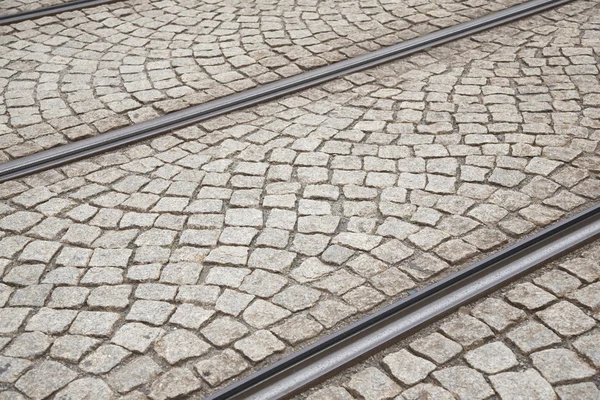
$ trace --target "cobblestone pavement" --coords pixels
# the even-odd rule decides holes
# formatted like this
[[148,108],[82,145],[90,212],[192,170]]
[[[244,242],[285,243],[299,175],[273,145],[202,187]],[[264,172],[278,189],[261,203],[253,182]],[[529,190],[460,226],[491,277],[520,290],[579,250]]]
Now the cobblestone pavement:
[[26,11],[30,11],[46,7],[69,2],[69,0],[24,0],[0,0],[0,16],[3,16]]
[[596,243],[579,252],[565,257],[476,303],[462,308],[436,324],[394,346],[343,372],[323,384],[295,398],[310,400],[392,399],[403,400],[480,400],[492,398],[506,400],[600,400],[600,240]]
[[196,399],[242,375],[268,364],[382,305],[433,281],[486,252],[490,252],[599,199],[598,118],[600,86],[596,68],[599,44],[599,3],[577,2],[561,9],[375,69],[173,133],[129,148],[0,185],[0,264],[2,272],[0,322],[3,398],[24,396],[66,398],[93,393],[95,400],[114,397],[163,399],[191,393]]
[[202,1],[144,1],[123,2],[0,27],[0,160],[14,158],[123,126],[286,77],[474,18],[518,3],[523,0],[416,0],[390,1],[359,0],[345,1],[254,1],[238,0]]

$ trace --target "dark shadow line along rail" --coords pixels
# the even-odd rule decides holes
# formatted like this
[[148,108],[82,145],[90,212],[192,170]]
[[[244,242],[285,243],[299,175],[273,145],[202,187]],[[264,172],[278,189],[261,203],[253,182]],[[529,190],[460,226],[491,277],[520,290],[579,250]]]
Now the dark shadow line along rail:
[[6,15],[0,16],[0,26],[44,17],[59,14],[65,12],[77,10],[116,2],[122,0],[77,0],[73,1],[32,10],[24,11]]
[[454,311],[462,305],[469,303],[509,283],[542,265],[574,250],[600,237],[600,204],[589,209],[477,262],[466,269],[445,278],[319,341],[209,396],[204,400],[273,400],[287,398],[313,386],[345,368],[358,362]]
[[534,0],[486,16],[375,51],[262,86],[224,97],[140,123],[95,136],[0,164],[0,182],[23,176],[91,156],[183,127],[220,115],[253,105],[328,81],[340,76],[373,67],[420,51],[435,46],[459,39],[569,2],[574,0]]

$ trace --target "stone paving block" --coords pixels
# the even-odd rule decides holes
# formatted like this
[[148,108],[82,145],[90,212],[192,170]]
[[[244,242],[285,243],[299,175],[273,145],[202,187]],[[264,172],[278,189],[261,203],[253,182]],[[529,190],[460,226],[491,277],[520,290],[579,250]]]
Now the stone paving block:
[[566,301],[562,301],[556,304],[536,313],[543,322],[559,334],[565,336],[571,336],[583,333],[595,326],[595,323],[593,319],[585,314],[578,308],[571,303]]
[[92,396],[96,399],[101,400],[107,400],[114,397],[114,393],[110,388],[103,380],[96,378],[81,378],[72,382],[59,392],[56,394],[57,398],[83,398]]
[[212,386],[215,386],[224,381],[230,378],[238,375],[247,369],[249,365],[238,353],[229,349],[227,349],[217,355],[206,360],[200,361],[195,364],[195,368],[199,375]]
[[522,372],[506,372],[491,376],[490,379],[494,388],[499,394],[501,399],[514,399],[519,398],[537,400],[553,399],[556,398],[553,388],[538,372],[533,369],[528,369]]
[[485,380],[482,374],[472,369],[465,367],[458,366],[448,368],[433,372],[432,375],[443,387],[460,398],[471,399],[484,399],[494,394],[493,390]]
[[560,337],[540,323],[533,321],[527,321],[507,333],[507,338],[517,345],[523,352],[528,353],[561,342]]
[[429,373],[436,369],[436,365],[422,358],[413,355],[405,350],[398,351],[400,352],[390,354],[383,359],[383,363],[395,378],[399,380],[403,384],[409,386],[413,385],[421,381],[427,377]]
[[168,333],[159,339],[154,346],[156,352],[171,364],[174,364],[184,359],[201,356],[206,353],[210,348],[208,344],[200,339],[190,331],[180,329]]
[[25,374],[16,382],[15,387],[33,399],[41,399],[45,398],[75,379],[77,377],[77,373],[55,361],[45,361]]
[[527,315],[523,311],[511,306],[505,302],[501,300],[493,298],[489,298],[475,306],[471,312],[472,315],[480,319],[495,330],[501,332],[525,317]]
[[579,380],[593,376],[596,371],[575,354],[575,352],[565,349],[547,349],[531,354],[531,358],[535,366],[551,384],[567,382],[571,380]]
[[159,375],[161,371],[161,367],[157,364],[148,356],[140,356],[133,359],[123,366],[116,370],[110,372],[107,378],[108,384],[115,390],[120,393],[126,393],[137,387],[150,382]]
[[486,344],[480,347],[470,351],[465,354],[465,360],[474,368],[488,374],[494,374],[508,369],[516,365],[517,365],[517,359],[513,352],[505,345],[500,342],[493,342],[495,343]]
[[175,368],[162,375],[152,384],[149,396],[153,399],[160,400],[168,399],[188,395],[197,390],[201,387],[201,382],[188,368]]
[[401,392],[401,388],[378,369],[371,367],[353,375],[351,379],[347,384],[347,388],[365,398],[376,400],[391,398],[397,395]]
[[111,344],[104,344],[88,355],[80,362],[79,367],[84,371],[95,374],[100,374],[108,372],[116,366],[123,360],[131,354],[129,351],[119,346]]
[[440,329],[451,338],[457,341],[464,346],[470,346],[475,343],[484,340],[493,336],[493,333],[488,326],[476,319],[467,315],[460,315],[460,314],[441,325]]

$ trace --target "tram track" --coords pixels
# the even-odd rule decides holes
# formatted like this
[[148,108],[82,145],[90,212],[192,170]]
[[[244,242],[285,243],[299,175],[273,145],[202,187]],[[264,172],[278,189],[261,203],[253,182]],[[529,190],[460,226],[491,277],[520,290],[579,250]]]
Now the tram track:
[[121,0],[76,0],[68,2],[45,7],[33,10],[24,11],[0,16],[0,25],[6,25],[49,16],[56,15],[61,13],[107,4],[116,2]]
[[24,176],[88,157],[134,143],[221,115],[270,100],[329,81],[344,75],[374,67],[394,60],[414,54],[426,49],[453,41],[568,3],[574,0],[531,0],[531,1],[413,39],[359,56],[309,71],[265,85],[227,96],[143,122],[68,144],[46,150],[0,164],[0,182]]
[[209,396],[204,400],[272,400],[288,398],[321,382],[329,377],[425,327],[459,308],[488,294],[545,264],[577,249],[600,237],[600,205],[596,205],[574,216],[551,226],[468,267],[402,299],[339,331]]

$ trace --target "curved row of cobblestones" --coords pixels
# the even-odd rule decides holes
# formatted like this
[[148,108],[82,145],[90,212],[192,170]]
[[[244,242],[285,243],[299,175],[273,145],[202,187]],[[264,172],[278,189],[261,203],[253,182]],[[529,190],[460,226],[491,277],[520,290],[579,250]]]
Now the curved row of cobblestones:
[[600,16],[598,3],[578,1],[570,5],[394,63],[350,76],[285,98],[214,119],[135,146],[0,185],[0,295],[1,381],[7,391],[0,398],[81,396],[164,399],[186,394],[198,398],[240,376],[270,363],[378,307],[430,283],[460,266],[600,199],[598,144]]
[[131,0],[0,27],[0,160],[15,158],[141,121],[280,79],[478,17],[521,1],[454,0],[383,2],[368,0],[338,1],[258,1],[222,0],[208,2]]

